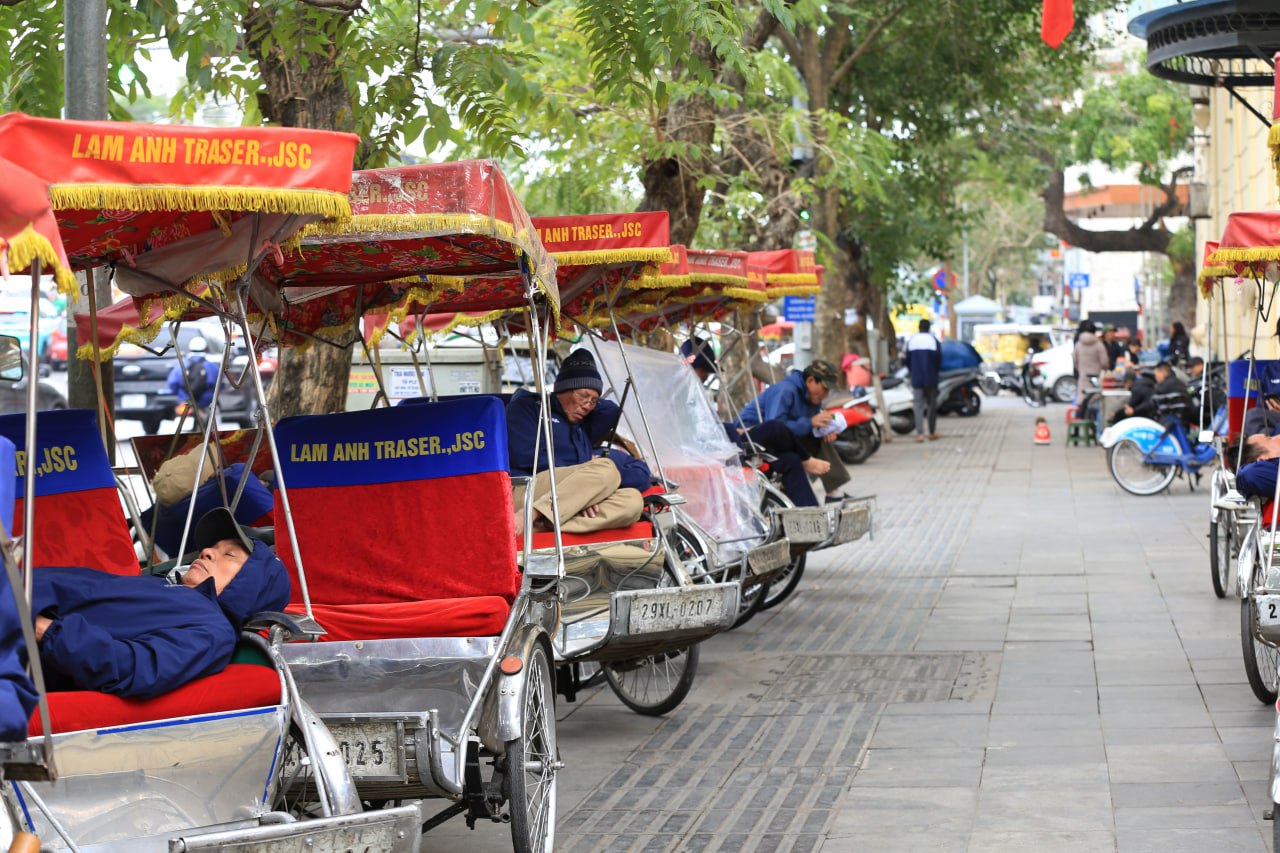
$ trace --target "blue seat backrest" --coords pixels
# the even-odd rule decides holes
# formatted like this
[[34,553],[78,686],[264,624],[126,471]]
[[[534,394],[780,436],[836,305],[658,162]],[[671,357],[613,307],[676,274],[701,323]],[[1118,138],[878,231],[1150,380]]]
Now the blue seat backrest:
[[406,398],[400,401],[397,406],[430,404],[433,402],[443,402],[482,398],[493,398],[499,400],[504,408],[514,394],[508,393],[497,393],[493,394],[441,395],[437,401],[433,401],[428,397],[416,397]]

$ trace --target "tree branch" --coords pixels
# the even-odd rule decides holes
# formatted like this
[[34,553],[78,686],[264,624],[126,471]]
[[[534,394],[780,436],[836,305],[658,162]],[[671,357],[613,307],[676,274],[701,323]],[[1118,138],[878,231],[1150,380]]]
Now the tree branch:
[[834,71],[831,77],[830,84],[833,88],[847,75],[880,35],[906,8],[906,3],[904,2],[875,24],[852,54]]
[[363,4],[363,0],[297,0],[300,4],[310,6],[317,9],[332,10],[346,13],[350,13],[362,10]]
[[1065,195],[1065,178],[1063,170],[1055,166],[1050,155],[1045,154],[1040,157],[1051,169],[1049,181],[1042,193],[1045,209],[1043,225],[1045,231],[1073,246],[1092,252],[1131,251],[1166,254],[1172,235],[1165,227],[1155,227],[1159,217],[1177,208],[1176,195],[1177,172],[1166,191],[1173,193],[1173,206],[1167,200],[1156,209],[1165,213],[1152,216],[1139,227],[1125,230],[1095,231],[1083,228],[1068,218],[1064,209]]

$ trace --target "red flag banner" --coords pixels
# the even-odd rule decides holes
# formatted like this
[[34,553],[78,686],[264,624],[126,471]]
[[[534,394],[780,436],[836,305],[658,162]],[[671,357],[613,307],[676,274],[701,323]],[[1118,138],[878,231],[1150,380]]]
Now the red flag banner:
[[1054,49],[1058,48],[1073,28],[1075,16],[1073,0],[1043,0],[1041,34],[1042,40]]

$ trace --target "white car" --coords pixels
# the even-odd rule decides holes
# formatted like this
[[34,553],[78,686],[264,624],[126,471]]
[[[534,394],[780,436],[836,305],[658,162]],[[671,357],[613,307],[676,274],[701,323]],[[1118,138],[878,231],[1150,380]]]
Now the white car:
[[1051,398],[1060,402],[1067,403],[1071,402],[1076,392],[1073,358],[1074,343],[1066,342],[1052,347],[1033,356],[1033,364],[1037,367],[1044,378],[1045,386]]

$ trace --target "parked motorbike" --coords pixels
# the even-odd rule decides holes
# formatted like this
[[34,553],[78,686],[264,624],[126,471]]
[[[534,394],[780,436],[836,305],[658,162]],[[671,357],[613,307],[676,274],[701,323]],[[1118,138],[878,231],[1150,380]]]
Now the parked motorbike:
[[[940,375],[938,388],[939,414],[955,413],[967,418],[979,414],[981,407],[981,400],[976,391],[981,372],[981,368],[965,368],[960,370],[946,371]],[[914,430],[913,394],[906,368],[901,368],[885,380],[883,386],[889,426],[896,434],[905,435]]]
[[839,411],[845,419],[847,426],[840,434],[835,443],[837,452],[846,464],[862,464],[879,449],[882,439],[881,428],[874,410],[871,395],[861,393],[847,399],[839,401],[828,407],[828,411]]
[[1002,374],[1003,387],[1022,397],[1026,405],[1036,408],[1045,406],[1048,396],[1048,391],[1043,374],[1033,361],[1034,351],[1028,351],[1022,365]]

